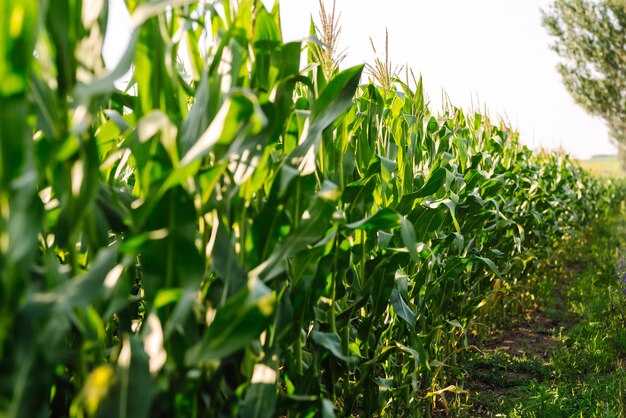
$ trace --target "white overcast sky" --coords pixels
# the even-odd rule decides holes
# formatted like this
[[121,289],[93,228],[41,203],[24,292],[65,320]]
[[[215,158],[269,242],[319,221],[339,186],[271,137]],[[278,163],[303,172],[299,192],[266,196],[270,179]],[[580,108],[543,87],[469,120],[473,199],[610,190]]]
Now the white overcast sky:
[[[556,69],[557,57],[549,48],[551,40],[542,26],[540,9],[546,9],[552,2],[548,0],[337,0],[336,10],[341,13],[341,33],[340,44],[347,54],[342,67],[373,61],[374,55],[369,38],[373,39],[379,53],[384,51],[385,28],[389,33],[390,60],[395,64],[409,66],[417,74],[421,74],[433,110],[440,109],[442,92],[446,92],[454,106],[469,109],[478,102],[481,108],[486,106],[492,117],[504,116],[521,132],[522,141],[531,147],[562,148],[577,158],[588,158],[596,154],[614,154],[616,148],[610,143],[606,127],[600,119],[590,116],[575,104],[563,86]],[[308,36],[310,15],[318,20],[318,0],[280,0],[283,35],[286,41],[298,40]],[[120,0],[111,0],[111,19],[119,19]],[[327,10],[333,6],[331,0],[326,0]],[[270,8],[273,0],[263,0]]]
[[[615,149],[609,140],[607,130],[602,120],[590,116],[575,103],[564,88],[556,68],[558,58],[549,48],[551,40],[542,26],[540,10],[548,8],[552,1],[546,0],[337,0],[337,12],[341,12],[342,35],[340,40],[347,53],[344,65],[372,62],[374,57],[369,38],[373,39],[379,53],[384,50],[385,28],[389,31],[390,60],[395,64],[408,64],[416,74],[422,73],[425,89],[435,110],[441,107],[442,90],[446,92],[455,106],[467,109],[478,101],[482,108],[485,104],[492,116],[503,116],[520,130],[523,142],[532,147],[562,148],[578,158],[587,158],[595,154],[615,153]],[[308,20],[311,13],[317,20],[318,0],[281,0],[281,19],[286,40],[295,40],[308,34]],[[327,12],[332,3],[327,0]]]

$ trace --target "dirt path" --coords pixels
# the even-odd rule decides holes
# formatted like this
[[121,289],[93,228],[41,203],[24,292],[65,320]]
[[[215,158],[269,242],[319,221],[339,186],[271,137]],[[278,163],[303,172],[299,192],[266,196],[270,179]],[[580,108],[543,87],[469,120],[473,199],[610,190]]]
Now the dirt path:
[[551,287],[551,295],[545,299],[550,301],[545,307],[539,307],[525,312],[524,316],[512,321],[506,326],[494,331],[480,346],[480,352],[470,356],[467,368],[468,375],[466,387],[475,400],[468,416],[494,416],[493,405],[502,404],[504,399],[533,382],[540,384],[549,380],[553,371],[549,361],[553,351],[563,346],[562,336],[576,325],[577,320],[568,309],[567,296],[562,293],[571,283],[572,277],[583,272],[586,266],[571,262],[567,267],[560,267],[568,271],[568,275],[556,274],[560,279]]
[[576,416],[593,417],[626,417],[626,317],[626,284],[619,281],[616,264],[620,258],[626,264],[626,216],[617,215],[605,223],[595,225],[583,234],[564,241],[554,252],[552,262],[537,271],[523,291],[533,293],[536,307],[519,315],[510,315],[499,318],[500,324],[487,339],[475,344],[477,349],[465,353],[462,360],[462,388],[467,391],[467,399],[456,404],[456,409],[450,408],[448,416],[463,417],[555,418]]
[[531,358],[536,359],[540,358],[547,359],[553,348],[558,342],[554,337],[555,333],[559,332],[562,326],[560,322],[550,318],[545,313],[535,310],[532,321],[505,330],[493,336],[486,345],[486,350],[491,351],[502,351],[514,356]]

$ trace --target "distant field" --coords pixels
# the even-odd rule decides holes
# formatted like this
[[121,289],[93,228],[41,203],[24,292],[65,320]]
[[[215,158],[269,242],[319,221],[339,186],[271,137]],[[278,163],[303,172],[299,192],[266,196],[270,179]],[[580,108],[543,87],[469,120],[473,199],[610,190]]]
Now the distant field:
[[581,166],[589,170],[595,175],[605,177],[622,177],[626,176],[626,172],[622,167],[616,155],[603,155],[601,156],[595,156],[587,160],[579,160]]

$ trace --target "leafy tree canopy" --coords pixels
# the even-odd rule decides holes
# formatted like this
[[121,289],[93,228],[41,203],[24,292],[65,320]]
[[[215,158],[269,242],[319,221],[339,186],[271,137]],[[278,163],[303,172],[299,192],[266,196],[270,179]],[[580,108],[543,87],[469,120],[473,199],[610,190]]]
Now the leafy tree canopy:
[[604,119],[612,137],[622,148],[626,147],[626,0],[555,0],[550,9],[543,12],[543,23],[551,35],[556,39],[552,47],[563,60],[558,67],[566,87],[575,100],[589,112]]

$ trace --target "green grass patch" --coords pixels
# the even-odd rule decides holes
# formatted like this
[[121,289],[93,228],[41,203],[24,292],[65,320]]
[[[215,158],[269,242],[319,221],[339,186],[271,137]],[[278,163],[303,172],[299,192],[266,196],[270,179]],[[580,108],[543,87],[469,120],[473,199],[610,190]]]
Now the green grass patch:
[[[541,335],[549,336],[553,344],[543,357],[531,349],[526,353],[504,351],[507,345],[498,344],[482,351],[469,353],[464,357],[465,385],[469,392],[469,401],[457,407],[456,416],[559,417],[620,417],[626,415],[626,298],[616,273],[615,264],[621,253],[626,236],[622,216],[616,216],[610,222],[596,226],[574,240],[565,243],[552,264],[542,269],[553,273],[543,277],[541,284],[537,283],[538,309],[533,315],[544,319],[513,325],[495,338],[496,342],[508,341],[508,348],[518,346],[522,328],[527,331],[532,345],[539,345]],[[546,292],[546,283],[551,283],[551,292]]]
[[595,175],[602,177],[623,178],[626,174],[626,173],[617,155],[603,155],[599,156],[595,156],[589,159],[579,161],[582,167],[588,170]]

